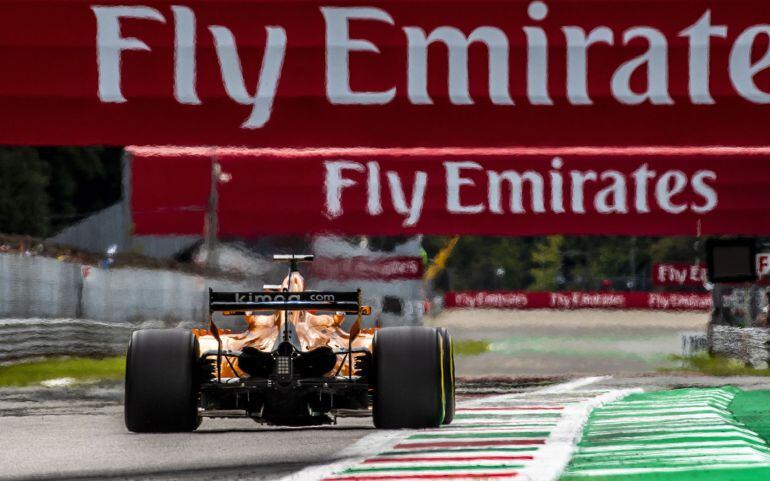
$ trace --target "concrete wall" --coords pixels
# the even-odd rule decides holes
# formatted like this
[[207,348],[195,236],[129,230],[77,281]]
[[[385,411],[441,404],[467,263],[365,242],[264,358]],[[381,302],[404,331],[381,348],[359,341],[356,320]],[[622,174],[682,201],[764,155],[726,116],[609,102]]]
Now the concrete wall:
[[121,201],[63,230],[48,240],[53,243],[75,247],[79,249],[91,252],[103,253],[113,245],[117,247],[118,252],[131,252],[157,258],[170,258],[179,252],[188,248],[200,240],[201,236],[138,236],[129,234],[130,219],[125,201]]
[[253,283],[245,284],[206,278],[194,275],[162,270],[118,268],[106,270],[42,257],[26,257],[15,254],[0,254],[0,318],[81,318],[113,323],[137,323],[151,320],[203,322],[207,314],[207,293],[209,287],[222,290],[233,290],[254,288]]
[[[89,319],[103,322],[136,324],[150,320],[174,322],[188,322],[199,326],[206,321],[208,289],[221,290],[261,290],[264,283],[275,284],[281,281],[284,274],[266,276],[264,280],[257,279],[247,282],[235,282],[172,271],[134,268],[118,268],[104,269],[44,257],[22,256],[15,254],[0,254],[0,319],[47,318]],[[363,280],[338,281],[310,279],[309,287],[316,290],[363,290],[365,302],[373,307],[373,314],[365,318],[365,327],[370,327],[378,317],[382,325],[420,324],[423,315],[422,280],[383,281]],[[383,301],[387,297],[394,297],[400,300],[402,307],[400,314],[381,312]],[[216,320],[223,327],[235,328],[242,326],[240,318],[227,318],[217,315]]]
[[81,269],[79,264],[60,262],[54,259],[38,257],[27,257],[14,254],[0,254],[0,316],[5,318],[14,317],[24,318],[35,317],[78,317],[80,292],[82,285]]

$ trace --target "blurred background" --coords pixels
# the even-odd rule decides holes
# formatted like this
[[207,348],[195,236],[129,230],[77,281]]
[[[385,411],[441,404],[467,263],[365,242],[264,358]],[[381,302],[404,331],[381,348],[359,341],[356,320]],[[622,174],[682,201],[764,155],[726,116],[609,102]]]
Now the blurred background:
[[[318,258],[304,270],[313,289],[363,288],[365,301],[374,307],[368,325],[430,324],[448,326],[458,341],[458,373],[469,376],[523,375],[556,375],[566,373],[649,372],[678,366],[679,356],[691,356],[710,348],[732,353],[761,368],[766,366],[766,355],[759,360],[747,346],[764,342],[760,338],[721,343],[714,330],[765,326],[767,298],[763,281],[745,286],[711,286],[705,282],[704,238],[688,237],[478,237],[410,236],[404,237],[274,236],[221,236],[218,230],[217,186],[229,182],[229,174],[212,163],[212,194],[198,204],[167,203],[151,186],[141,185],[143,201],[130,200],[145,164],[132,161],[130,153],[118,148],[1,148],[0,159],[0,361],[5,364],[51,356],[120,357],[124,352],[129,331],[144,326],[202,326],[206,321],[207,289],[256,289],[282,281],[285,267],[270,260],[274,253],[314,253]],[[166,224],[187,215],[199,219],[203,229],[183,235],[164,234]],[[151,203],[158,233],[137,233],[132,219],[146,215],[141,203]],[[225,327],[238,329],[241,319],[218,319]],[[161,176],[160,188],[174,184],[174,178]]]

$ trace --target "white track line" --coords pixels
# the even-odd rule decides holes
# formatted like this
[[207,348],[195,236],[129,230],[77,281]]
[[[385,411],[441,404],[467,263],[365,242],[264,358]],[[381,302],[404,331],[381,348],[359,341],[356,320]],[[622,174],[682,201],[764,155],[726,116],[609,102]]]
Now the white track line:
[[[349,468],[370,457],[374,456],[387,448],[416,433],[416,430],[381,430],[366,436],[339,452],[336,456],[336,460],[328,464],[310,466],[299,471],[279,479],[278,481],[317,481]],[[587,377],[523,393],[507,394],[476,399],[462,405],[465,406],[473,406],[498,399],[508,399],[535,394],[547,394],[566,393],[585,386],[611,378],[611,376],[602,376],[598,377]],[[569,460],[568,455],[558,472],[559,474]],[[585,419],[578,425],[581,431]],[[541,478],[530,478],[539,481]],[[586,414],[591,412],[592,406]]]
[[612,376],[598,376],[594,377],[586,377],[567,382],[545,387],[534,392],[540,394],[553,394],[569,392],[598,382],[610,379]]

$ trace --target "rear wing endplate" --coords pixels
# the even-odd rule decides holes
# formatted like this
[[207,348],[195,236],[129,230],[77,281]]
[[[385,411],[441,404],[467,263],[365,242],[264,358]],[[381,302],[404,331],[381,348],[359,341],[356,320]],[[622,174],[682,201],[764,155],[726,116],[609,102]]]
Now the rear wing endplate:
[[368,314],[371,308],[361,305],[361,290],[349,292],[316,291],[294,292],[256,291],[234,292],[216,292],[209,288],[209,313],[222,312],[235,315],[242,314],[247,311],[313,310]]

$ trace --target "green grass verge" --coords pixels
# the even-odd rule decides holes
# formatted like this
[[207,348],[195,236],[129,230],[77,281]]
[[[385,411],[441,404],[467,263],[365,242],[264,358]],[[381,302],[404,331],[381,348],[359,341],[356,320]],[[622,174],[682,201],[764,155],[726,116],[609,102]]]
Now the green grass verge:
[[60,378],[72,378],[78,381],[120,380],[124,378],[125,364],[125,357],[120,356],[99,359],[87,358],[54,358],[31,362],[0,366],[0,387],[18,387],[38,384],[43,381]]
[[756,369],[746,366],[743,362],[738,360],[720,357],[712,357],[707,354],[700,354],[692,357],[672,356],[669,357],[669,361],[679,363],[679,367],[670,367],[659,369],[662,372],[670,372],[693,371],[714,376],[770,376],[770,369]]
[[733,399],[729,408],[735,418],[751,430],[755,432],[767,442],[770,442],[770,416],[767,415],[770,408],[770,391],[766,390],[758,390],[756,391],[742,391],[737,393]]
[[490,342],[481,340],[454,340],[453,342],[454,354],[462,356],[469,356],[478,355],[490,351]]

